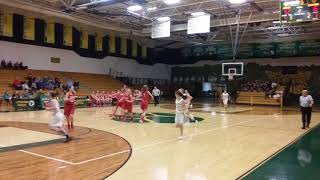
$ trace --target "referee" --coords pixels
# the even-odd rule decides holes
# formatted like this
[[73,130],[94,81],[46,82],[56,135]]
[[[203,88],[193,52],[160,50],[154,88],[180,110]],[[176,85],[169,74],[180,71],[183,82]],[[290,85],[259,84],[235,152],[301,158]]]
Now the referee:
[[302,129],[309,128],[310,123],[311,121],[311,117],[312,107],[314,103],[313,99],[311,95],[308,95],[308,91],[303,89],[302,94],[299,99],[300,106],[302,117],[302,122],[303,124]]
[[154,101],[156,107],[158,103],[159,105],[160,97],[160,90],[155,86],[152,92],[153,97],[154,95]]

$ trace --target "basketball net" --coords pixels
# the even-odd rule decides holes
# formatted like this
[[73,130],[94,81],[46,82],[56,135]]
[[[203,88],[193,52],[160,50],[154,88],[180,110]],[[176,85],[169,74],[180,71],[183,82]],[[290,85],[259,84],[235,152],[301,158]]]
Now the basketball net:
[[228,76],[228,80],[233,80],[233,74],[229,74]]

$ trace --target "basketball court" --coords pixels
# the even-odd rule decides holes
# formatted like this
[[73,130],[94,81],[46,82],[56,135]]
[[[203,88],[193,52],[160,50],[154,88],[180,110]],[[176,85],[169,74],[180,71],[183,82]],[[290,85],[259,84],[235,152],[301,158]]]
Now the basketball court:
[[[111,111],[111,108],[78,109],[75,117],[76,123],[75,140],[67,144],[61,143],[63,138],[53,134],[48,130],[46,120],[51,115],[47,112],[1,113],[1,161],[2,177],[7,177],[11,179],[22,177],[29,179],[57,179],[61,178],[76,179],[88,178],[93,179],[125,179],[129,177],[133,179],[190,179],[262,179],[266,176],[275,177],[283,177],[282,172],[277,168],[278,164],[274,157],[280,157],[285,156],[287,161],[294,161],[308,165],[312,160],[304,160],[301,152],[295,153],[298,149],[308,149],[310,145],[320,140],[315,134],[320,130],[317,126],[319,114],[314,112],[313,120],[310,130],[306,131],[299,129],[300,123],[300,113],[296,110],[289,109],[236,106],[224,112],[214,104],[204,104],[203,107],[195,108],[194,116],[205,119],[196,123],[186,124],[186,137],[183,141],[177,140],[178,134],[173,123],[149,122],[142,125],[138,123],[114,121],[103,113]],[[155,108],[151,106],[150,113],[159,113],[155,119],[167,119],[173,112],[170,104],[165,104]],[[302,177],[306,172],[296,172],[295,177]],[[293,145],[298,141],[309,142],[309,144]],[[276,168],[274,171],[270,170],[265,166]],[[307,137],[302,137],[307,133]],[[291,171],[293,167],[288,167]]]

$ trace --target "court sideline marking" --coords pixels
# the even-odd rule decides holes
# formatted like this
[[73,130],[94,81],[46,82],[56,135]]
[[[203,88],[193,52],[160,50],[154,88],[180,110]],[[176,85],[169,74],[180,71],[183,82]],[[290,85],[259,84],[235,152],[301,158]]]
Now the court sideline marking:
[[[213,128],[200,133],[188,135],[184,137],[191,137],[197,136],[208,133],[214,131],[227,128],[230,127],[236,126],[240,124],[242,124],[253,121],[258,120],[256,119],[250,119],[252,120],[244,121],[242,122],[229,125],[221,126],[223,127]],[[130,151],[131,150],[126,150],[124,151],[123,151],[107,155],[91,159],[90,159],[76,163],[72,164],[73,165],[77,165],[82,164],[93,161],[101,159],[110,157],[116,155],[126,153]],[[173,139],[169,139],[162,141],[158,142],[149,144],[136,148],[132,148],[132,150],[140,150],[154,146],[161,144],[167,143],[173,141],[175,141],[179,138],[171,138]],[[58,168],[65,168],[69,166],[67,166],[62,166]],[[265,118],[266,117],[259,119],[261,120]]]
[[21,152],[29,154],[36,156],[45,158],[60,162],[61,162],[68,164],[73,165],[76,164],[68,161],[67,161],[55,158],[54,158],[47,156],[36,153],[31,152],[23,150],[18,150]]
[[[73,165],[76,164],[68,161],[67,161],[55,158],[54,158],[47,156],[36,153],[31,152],[29,151],[23,150],[19,150],[17,151],[32,155],[36,156],[41,157],[52,160],[65,163],[68,164]],[[3,147],[7,147],[4,145],[0,144],[0,148]]]

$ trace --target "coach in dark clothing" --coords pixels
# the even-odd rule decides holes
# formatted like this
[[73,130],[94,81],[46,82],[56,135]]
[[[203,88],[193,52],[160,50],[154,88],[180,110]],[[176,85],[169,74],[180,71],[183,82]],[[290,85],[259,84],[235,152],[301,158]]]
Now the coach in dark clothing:
[[308,95],[308,91],[303,89],[302,94],[299,99],[300,106],[302,115],[302,122],[303,124],[302,129],[309,128],[309,127],[311,120],[312,107],[314,103],[312,96]]

